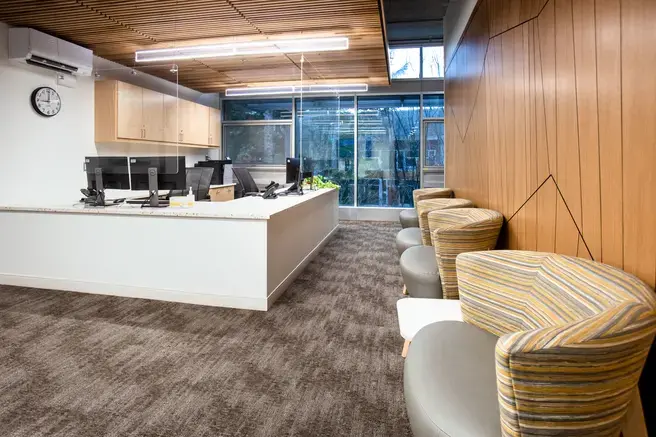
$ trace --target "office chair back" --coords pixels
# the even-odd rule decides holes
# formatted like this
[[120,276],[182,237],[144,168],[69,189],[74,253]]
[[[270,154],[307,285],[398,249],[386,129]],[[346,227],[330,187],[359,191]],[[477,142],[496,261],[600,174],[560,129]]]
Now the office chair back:
[[209,198],[209,192],[211,183],[215,168],[207,167],[202,169],[198,189],[196,192],[196,200],[205,200]]
[[248,169],[244,168],[239,168],[233,167],[233,172],[238,181],[241,186],[243,191],[243,195],[247,195],[253,193],[258,193],[259,191],[258,187]]
[[209,191],[211,180],[214,170],[214,168],[200,167],[196,167],[192,168],[187,168],[186,177],[187,186],[192,188],[196,200],[198,201],[207,199],[209,195]]

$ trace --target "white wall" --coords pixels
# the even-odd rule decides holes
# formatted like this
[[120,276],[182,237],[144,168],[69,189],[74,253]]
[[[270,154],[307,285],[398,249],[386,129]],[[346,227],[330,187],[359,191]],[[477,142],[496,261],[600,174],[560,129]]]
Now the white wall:
[[[7,32],[8,28],[4,23],[0,23],[0,154],[0,204],[33,204],[73,202],[81,197],[78,190],[87,184],[83,168],[83,156],[95,154],[93,107],[94,103],[93,82],[92,78],[79,78],[76,88],[58,87],[54,73],[34,67],[12,65],[8,61]],[[62,108],[59,114],[51,118],[40,117],[31,107],[30,95],[38,86],[48,86],[57,90],[62,100]]]
[[[94,140],[94,81],[92,77],[79,77],[75,88],[68,88],[57,85],[56,74],[43,69],[8,61],[8,26],[0,22],[0,204],[49,205],[75,202],[81,197],[80,188],[86,187],[86,176],[83,170],[84,156],[106,156],[115,155],[140,156],[185,155],[187,168],[208,156],[212,159],[218,159],[219,151],[214,149],[189,148],[170,146],[148,146],[140,144],[96,144]],[[30,95],[39,86],[48,86],[58,91],[62,100],[62,108],[59,114],[50,118],[41,117],[31,108]]]

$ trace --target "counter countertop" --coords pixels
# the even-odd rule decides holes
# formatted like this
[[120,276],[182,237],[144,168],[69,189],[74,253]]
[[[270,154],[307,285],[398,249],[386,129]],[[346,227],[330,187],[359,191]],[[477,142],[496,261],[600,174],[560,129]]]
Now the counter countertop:
[[56,205],[46,206],[22,205],[0,206],[0,211],[20,212],[79,214],[122,215],[134,215],[172,217],[226,218],[265,220],[282,211],[333,191],[335,189],[322,189],[314,191],[306,191],[303,196],[293,195],[281,196],[275,199],[264,199],[260,197],[247,197],[225,202],[196,202],[193,208],[143,208],[138,205],[123,204],[101,208],[93,207],[87,207],[79,203],[68,205]]

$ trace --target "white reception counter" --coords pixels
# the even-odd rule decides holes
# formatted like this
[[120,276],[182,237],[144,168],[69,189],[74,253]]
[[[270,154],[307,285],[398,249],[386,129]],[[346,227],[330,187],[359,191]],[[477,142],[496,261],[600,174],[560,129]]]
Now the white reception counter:
[[338,227],[338,192],[332,188],[308,192],[302,196],[291,195],[268,200],[257,197],[249,197],[227,202],[198,202],[194,208],[141,208],[132,204],[100,208],[86,208],[80,205],[58,206],[0,206],[0,283],[12,285],[93,293],[259,310],[267,310],[323,246]]

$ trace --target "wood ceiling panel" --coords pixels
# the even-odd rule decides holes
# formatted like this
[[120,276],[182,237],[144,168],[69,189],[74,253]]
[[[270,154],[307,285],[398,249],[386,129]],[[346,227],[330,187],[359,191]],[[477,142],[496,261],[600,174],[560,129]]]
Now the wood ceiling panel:
[[[10,25],[31,27],[92,49],[96,55],[132,67],[135,50],[185,45],[275,38],[333,36],[337,35],[350,37],[350,50],[341,52],[306,53],[309,67],[303,78],[314,83],[346,81],[356,78],[372,85],[389,85],[387,63],[377,0],[345,0],[338,2],[324,0],[49,0],[46,8],[41,0],[5,0],[0,11],[0,20]],[[207,92],[221,91],[228,87],[297,82],[300,78],[300,54],[275,56],[267,55],[239,58],[205,59],[196,61],[180,62],[179,83],[188,87]],[[170,62],[160,68],[149,68],[148,72],[170,80]]]

